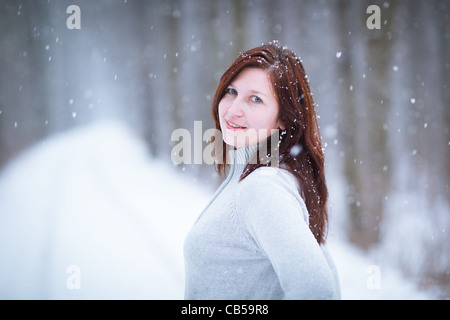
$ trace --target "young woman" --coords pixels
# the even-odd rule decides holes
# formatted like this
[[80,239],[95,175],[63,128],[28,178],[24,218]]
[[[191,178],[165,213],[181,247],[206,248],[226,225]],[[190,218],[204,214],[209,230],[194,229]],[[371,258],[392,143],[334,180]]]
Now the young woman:
[[[336,270],[325,246],[327,219],[327,189],[324,172],[324,157],[316,118],[315,109],[306,74],[299,59],[292,51],[281,47],[276,41],[247,51],[238,57],[222,76],[212,103],[212,113],[217,129],[221,131],[223,139],[216,139],[215,143],[223,144],[221,150],[227,150],[227,145],[233,147],[234,156],[231,164],[227,162],[227,153],[223,153],[217,165],[218,170],[222,175],[228,167],[228,175],[198,219],[187,236],[184,249],[186,274],[185,299],[340,299],[340,290]],[[272,143],[275,134],[277,143]]]

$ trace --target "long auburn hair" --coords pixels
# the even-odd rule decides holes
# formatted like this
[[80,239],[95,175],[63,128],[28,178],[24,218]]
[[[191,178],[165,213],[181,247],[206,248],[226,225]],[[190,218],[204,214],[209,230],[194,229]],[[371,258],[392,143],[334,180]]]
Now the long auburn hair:
[[[327,209],[328,191],[325,178],[324,167],[324,157],[315,108],[307,76],[300,60],[291,50],[280,46],[277,40],[249,50],[241,54],[225,72],[221,78],[212,102],[212,116],[217,129],[221,130],[220,125],[218,107],[229,85],[243,69],[251,67],[265,70],[269,75],[279,107],[279,118],[285,127],[285,131],[279,135],[279,164],[293,174],[300,184],[300,194],[305,202],[309,215],[309,227],[319,244],[325,243],[328,217]],[[270,165],[266,162],[259,161],[247,164],[240,178],[241,181],[257,168]],[[222,155],[224,161],[215,164],[219,173],[224,174],[227,164],[225,160],[226,156],[225,151]],[[226,150],[226,145],[223,141],[222,150]],[[266,142],[270,145],[270,137]]]

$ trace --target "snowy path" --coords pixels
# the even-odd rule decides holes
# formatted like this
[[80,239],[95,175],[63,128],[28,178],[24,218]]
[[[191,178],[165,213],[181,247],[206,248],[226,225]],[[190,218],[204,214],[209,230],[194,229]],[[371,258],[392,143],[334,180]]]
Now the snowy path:
[[366,256],[357,249],[344,242],[329,239],[328,244],[339,272],[342,292],[342,299],[347,300],[418,300],[437,299],[429,294],[419,291],[413,284],[402,278],[402,276],[386,262],[381,262],[376,259]]
[[[190,226],[212,194],[171,170],[169,166],[149,160],[141,143],[125,128],[117,124],[104,123],[78,129],[50,139],[30,150],[6,169],[0,177],[0,290],[0,299],[107,299],[111,298],[136,299],[182,299],[184,282],[182,248],[184,237]],[[430,298],[417,291],[388,268],[368,260],[345,243],[331,239],[330,248],[340,272],[343,299],[423,299]],[[371,265],[379,266],[379,287],[373,288]]]

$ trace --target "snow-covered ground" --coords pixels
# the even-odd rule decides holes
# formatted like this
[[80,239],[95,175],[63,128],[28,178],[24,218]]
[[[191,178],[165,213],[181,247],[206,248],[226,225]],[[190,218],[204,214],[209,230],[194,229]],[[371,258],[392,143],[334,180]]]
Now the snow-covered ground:
[[[212,190],[201,186],[169,165],[150,158],[143,143],[124,125],[107,122],[87,126],[47,139],[25,153],[6,168],[0,175],[0,299],[182,299],[184,280],[182,248],[185,235],[199,213],[212,195]],[[367,257],[345,242],[331,237],[329,245],[340,274],[343,299],[428,299],[435,298],[419,291],[389,267]]]

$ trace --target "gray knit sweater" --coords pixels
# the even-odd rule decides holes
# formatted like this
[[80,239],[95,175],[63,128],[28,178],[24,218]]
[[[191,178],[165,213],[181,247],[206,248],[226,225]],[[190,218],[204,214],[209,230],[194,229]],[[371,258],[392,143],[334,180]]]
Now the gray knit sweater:
[[213,198],[201,214],[186,237],[184,246],[185,266],[185,299],[262,299],[340,299],[340,290],[337,274],[334,264],[325,247],[319,245],[308,227],[308,214],[305,204],[299,194],[297,181],[287,170],[270,167],[258,168],[239,183],[239,178],[250,157],[256,150],[256,145],[234,150],[234,162],[226,179],[216,192]]

